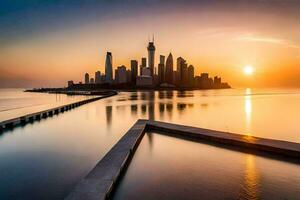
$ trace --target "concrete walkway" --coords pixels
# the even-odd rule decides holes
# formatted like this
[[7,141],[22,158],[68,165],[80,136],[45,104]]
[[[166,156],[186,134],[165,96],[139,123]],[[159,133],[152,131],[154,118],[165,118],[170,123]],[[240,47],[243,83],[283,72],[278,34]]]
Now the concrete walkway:
[[84,100],[64,105],[45,110],[29,114],[11,119],[0,122],[0,132],[8,129],[12,129],[16,127],[17,126],[23,125],[29,122],[32,123],[43,118],[46,118],[73,109],[82,105],[96,101],[101,99],[106,98],[113,96],[117,94],[118,93],[113,91],[101,96]]
[[200,141],[209,141],[222,144],[260,151],[292,158],[300,161],[300,144],[298,143],[253,137],[237,134],[223,132],[193,127],[162,122],[145,120],[138,120],[134,125],[119,141],[99,162],[95,167],[74,189],[65,199],[68,200],[105,200],[110,196],[119,178],[121,173],[125,171],[130,162],[131,158],[143,137],[146,131],[163,131],[171,135],[196,139]]

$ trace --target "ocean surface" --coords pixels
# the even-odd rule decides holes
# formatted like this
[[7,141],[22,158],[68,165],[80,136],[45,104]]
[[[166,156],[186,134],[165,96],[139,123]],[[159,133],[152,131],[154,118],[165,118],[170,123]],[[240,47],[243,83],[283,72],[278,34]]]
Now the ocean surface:
[[[182,124],[212,129],[300,143],[299,123],[300,115],[300,89],[226,89],[228,90],[168,91],[155,91],[121,92],[116,96],[94,102],[55,116],[5,132],[0,135],[0,199],[12,200],[43,199],[63,199],[79,180],[84,177],[137,120],[141,118]],[[271,193],[271,199],[300,199],[300,167],[296,164],[262,156],[239,152],[205,144],[196,143],[160,135],[155,133],[147,133],[148,136],[144,138],[131,164],[116,193],[115,198],[130,197],[133,186],[140,186],[140,192],[147,191],[140,184],[148,185],[148,191],[154,188],[151,184],[155,183],[158,190],[160,182],[156,182],[154,178],[163,172],[172,169],[180,175],[172,180],[167,172],[160,180],[162,184],[176,184],[169,190],[180,188],[179,180],[189,185],[193,181],[199,182],[196,188],[206,186],[207,191],[217,188],[214,193],[205,193],[207,199],[216,199],[225,192],[229,199],[243,195],[244,199],[259,199]],[[25,93],[20,89],[0,89],[0,120],[23,113],[23,108],[28,112],[34,112],[42,108],[48,108],[52,106],[78,100],[86,97],[69,97],[65,95]],[[255,188],[257,195],[247,196],[252,186],[245,183],[248,173],[255,173],[258,168],[259,176],[254,184],[260,186]],[[186,158],[186,164],[180,163],[180,158]],[[142,174],[138,176],[130,175],[135,171]],[[182,148],[186,149],[186,154],[180,153]],[[152,180],[146,178],[151,178],[149,174],[154,175]],[[205,177],[199,176],[205,172]],[[280,193],[273,192],[277,189]],[[153,195],[161,195],[154,192]]]

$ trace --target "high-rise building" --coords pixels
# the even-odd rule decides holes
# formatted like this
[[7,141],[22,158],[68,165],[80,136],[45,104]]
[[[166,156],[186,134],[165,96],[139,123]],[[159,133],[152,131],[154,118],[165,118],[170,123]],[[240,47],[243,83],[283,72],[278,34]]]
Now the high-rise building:
[[90,78],[90,84],[94,84],[95,80],[94,82],[94,78]]
[[85,79],[84,83],[86,84],[90,84],[89,83],[90,78],[89,80],[89,74],[87,73],[85,73]]
[[74,85],[74,84],[73,80],[69,80],[71,81],[68,81],[68,87],[70,87]]
[[126,81],[127,83],[131,82],[132,78],[131,80],[132,73],[131,75],[131,70],[127,69],[129,70],[126,70]]
[[144,75],[142,74],[143,68],[146,68],[147,63],[147,59],[143,57],[141,60],[140,71],[140,75]]
[[138,74],[138,61],[136,60],[131,60],[131,82],[134,84],[136,84],[136,78]]
[[158,66],[158,83],[160,84],[164,82],[165,80],[165,57],[164,55],[160,55],[160,62]]
[[148,67],[149,67],[151,72],[151,76],[153,76],[154,72],[154,68],[155,54],[154,38],[154,36],[152,41],[153,42],[149,41],[147,49],[148,51]]
[[107,83],[111,83],[113,78],[112,63],[112,54],[111,52],[107,52],[106,56],[105,67],[105,71],[106,81]]
[[165,62],[165,56],[164,55],[160,55],[160,63],[158,64],[163,64],[164,66]]
[[144,67],[148,67],[146,66],[147,64],[147,60],[144,56],[141,60],[141,66]]
[[193,65],[189,65],[188,70],[188,80],[189,86],[194,86],[194,66]]
[[115,76],[115,80],[116,78],[117,83],[121,84],[122,83],[126,83],[127,81],[127,73],[126,68],[123,64],[122,66],[120,66],[114,71],[116,71]]
[[220,86],[221,84],[221,77],[215,76],[214,79],[214,85],[216,86]]
[[173,57],[171,53],[170,53],[167,58],[166,62],[165,75],[165,82],[169,84],[173,84]]
[[142,69],[142,75],[149,76],[151,76],[151,71],[149,67],[145,67],[143,68]]
[[178,79],[178,83],[182,86],[186,85],[187,83],[188,78],[187,65],[186,60],[181,57],[178,57],[177,60],[177,67]]
[[95,72],[95,82],[96,84],[100,84],[101,82],[101,73],[102,72],[99,71]]
[[165,80],[165,68],[164,64],[159,63],[158,68],[158,83],[160,84],[164,82]]

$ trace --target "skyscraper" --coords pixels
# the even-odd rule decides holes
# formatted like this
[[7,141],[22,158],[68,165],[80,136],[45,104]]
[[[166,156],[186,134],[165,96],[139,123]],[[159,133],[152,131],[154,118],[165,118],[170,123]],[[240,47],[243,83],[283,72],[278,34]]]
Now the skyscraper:
[[147,60],[144,56],[141,60],[141,65],[142,67],[146,67],[147,63]]
[[178,79],[178,83],[183,86],[184,85],[187,83],[188,75],[187,71],[187,67],[186,60],[181,57],[178,57],[177,60],[177,65]]
[[102,72],[99,71],[95,72],[95,82],[96,84],[100,84],[101,82],[101,73]]
[[151,41],[153,42],[149,41],[147,49],[148,51],[148,67],[149,67],[151,72],[151,76],[153,76],[154,72],[154,65],[155,53],[154,38],[153,36],[153,41]]
[[165,64],[165,56],[164,55],[160,55],[160,64]]
[[111,52],[107,52],[106,56],[105,67],[105,73],[106,81],[107,83],[111,83],[112,81],[113,76],[112,67],[112,54]]
[[160,56],[160,62],[158,66],[158,80],[159,84],[163,83],[165,80],[165,56],[161,55]]
[[136,84],[136,78],[138,74],[138,61],[136,60],[131,60],[131,82],[134,84]]
[[89,84],[89,79],[90,81],[89,77],[89,74],[87,73],[85,73],[85,84]]
[[116,71],[115,76],[115,78],[117,82],[118,83],[120,84],[128,82],[127,81],[127,75],[126,68],[123,64],[122,66],[120,66],[114,71]]
[[168,84],[173,84],[173,58],[171,52],[167,58],[166,62],[165,77],[165,82],[170,83]]
[[144,75],[142,74],[143,68],[146,68],[147,63],[147,59],[143,57],[141,60],[140,71],[140,75]]
[[194,66],[193,65],[189,65],[188,70],[188,80],[189,86],[194,86]]

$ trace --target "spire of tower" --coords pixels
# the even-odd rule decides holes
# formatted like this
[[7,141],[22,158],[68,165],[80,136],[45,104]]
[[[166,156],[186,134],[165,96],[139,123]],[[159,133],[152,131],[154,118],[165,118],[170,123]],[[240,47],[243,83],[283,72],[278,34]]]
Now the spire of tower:
[[154,42],[154,34],[151,36],[153,36],[152,39],[153,44]]

